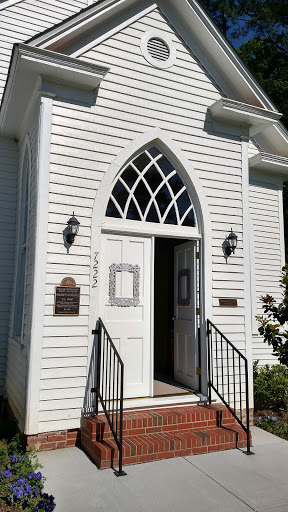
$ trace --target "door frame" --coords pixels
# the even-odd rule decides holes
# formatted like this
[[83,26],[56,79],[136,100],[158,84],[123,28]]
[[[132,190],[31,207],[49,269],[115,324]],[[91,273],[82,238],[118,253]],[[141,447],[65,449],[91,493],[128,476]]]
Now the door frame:
[[[169,225],[160,226],[168,229],[156,229],[157,233],[155,234],[154,223],[131,221],[123,221],[116,226],[115,225],[111,226],[109,221],[109,219],[106,226],[106,219],[102,227],[101,234],[106,234],[130,236],[139,236],[146,237],[151,239],[151,254],[150,291],[150,347],[150,368],[149,397],[131,398],[125,400],[126,403],[140,401],[150,398],[150,400],[155,400],[157,403],[161,401],[158,397],[154,397],[154,285],[155,287],[154,274],[155,248],[155,236],[159,237],[161,232],[163,238],[180,239],[184,239],[188,241],[201,241],[201,235],[198,233],[191,236],[191,229],[185,227],[177,226],[177,236],[171,236],[171,231],[169,232]],[[179,396],[170,395],[179,403]],[[101,312],[101,301],[99,296],[99,312]],[[100,249],[100,254],[102,253],[101,248],[102,240],[101,236]],[[199,303],[200,299],[201,291],[199,287]],[[101,273],[101,258],[100,260],[100,275]],[[159,225],[155,224],[156,228]],[[197,296],[197,289],[196,291],[196,298]],[[164,403],[166,398],[165,396]],[[190,397],[191,402],[191,394]]]

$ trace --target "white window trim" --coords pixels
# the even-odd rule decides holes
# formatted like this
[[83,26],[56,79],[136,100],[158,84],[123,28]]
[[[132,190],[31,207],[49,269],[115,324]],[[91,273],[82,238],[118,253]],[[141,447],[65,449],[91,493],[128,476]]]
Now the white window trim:
[[[15,269],[15,285],[14,290],[13,311],[12,334],[12,338],[22,345],[23,341],[24,317],[25,291],[27,272],[27,242],[29,234],[29,222],[30,200],[30,191],[31,169],[31,148],[29,136],[27,135],[23,145],[23,149],[20,167],[20,171],[21,175],[18,196],[18,208],[17,231],[17,259]],[[25,267],[23,285],[24,286],[22,303],[18,309],[18,314],[22,315],[21,324],[21,335],[15,335],[16,313],[16,304],[18,299],[17,288],[18,276],[20,268],[20,263],[21,253],[25,245]],[[28,190],[27,205],[27,224],[26,239],[20,248],[20,236],[24,229],[24,207],[22,194],[23,186],[23,175],[26,153],[28,157],[28,162],[26,178]]]

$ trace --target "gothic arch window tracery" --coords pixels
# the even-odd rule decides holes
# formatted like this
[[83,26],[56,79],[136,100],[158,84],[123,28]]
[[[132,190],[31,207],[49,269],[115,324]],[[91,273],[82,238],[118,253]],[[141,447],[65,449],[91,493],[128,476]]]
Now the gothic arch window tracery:
[[169,160],[154,146],[152,146],[136,157],[123,169],[112,191],[107,207],[106,216],[110,217],[164,224],[179,225],[191,227],[196,227],[196,221],[193,206],[187,190],[181,178]]

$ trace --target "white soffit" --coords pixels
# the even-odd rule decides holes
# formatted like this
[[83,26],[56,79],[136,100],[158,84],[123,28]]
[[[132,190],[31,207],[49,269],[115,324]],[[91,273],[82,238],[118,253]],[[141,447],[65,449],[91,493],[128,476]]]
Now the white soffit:
[[247,104],[227,98],[221,98],[209,107],[209,110],[213,118],[213,119],[233,124],[241,125],[249,128],[249,133],[251,137],[264,130],[268,127],[278,122],[282,115],[281,113]]
[[273,173],[277,173],[283,175],[288,175],[288,158],[284,157],[281,157],[277,155],[266,153],[261,152],[261,153],[255,155],[249,159],[249,165],[250,169]]
[[110,69],[46,50],[31,47],[25,44],[20,44],[15,46],[11,62],[8,78],[5,89],[0,112],[0,132],[9,136],[13,136],[17,135],[19,128],[19,120],[24,118],[25,112],[38,81],[43,78],[76,86],[88,90],[95,90]]

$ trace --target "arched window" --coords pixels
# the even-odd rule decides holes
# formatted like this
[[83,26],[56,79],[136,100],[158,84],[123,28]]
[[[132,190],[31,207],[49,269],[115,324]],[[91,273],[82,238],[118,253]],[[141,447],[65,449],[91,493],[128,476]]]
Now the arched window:
[[29,186],[30,164],[30,154],[28,146],[26,146],[23,162],[22,171],[19,214],[18,247],[17,272],[16,279],[15,301],[13,333],[14,337],[20,338],[22,334],[23,314],[25,284],[26,264],[27,243],[28,233],[28,224],[29,202]]
[[194,211],[191,200],[184,184],[174,167],[170,162],[157,148],[153,146],[142,153],[129,163],[121,173],[112,191],[108,204],[106,212],[107,217],[119,218],[156,223],[178,225],[194,227],[196,226]]

